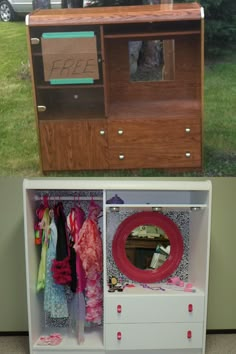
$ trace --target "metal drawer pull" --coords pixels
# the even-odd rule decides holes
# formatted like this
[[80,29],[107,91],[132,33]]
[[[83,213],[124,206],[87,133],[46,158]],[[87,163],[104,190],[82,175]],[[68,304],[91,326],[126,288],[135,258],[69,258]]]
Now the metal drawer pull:
[[189,158],[191,157],[191,153],[190,152],[186,152],[185,155],[188,159]]
[[46,106],[37,106],[38,112],[45,112],[46,110]]
[[31,44],[34,45],[38,45],[40,43],[40,39],[38,38],[31,38]]
[[101,136],[105,135],[105,130],[100,130],[100,135],[103,135]]
[[123,135],[123,130],[118,130],[118,135]]
[[185,128],[185,132],[188,133],[192,132],[191,131],[191,129],[189,128]]
[[125,156],[122,154],[120,154],[119,157],[120,160],[124,160]]

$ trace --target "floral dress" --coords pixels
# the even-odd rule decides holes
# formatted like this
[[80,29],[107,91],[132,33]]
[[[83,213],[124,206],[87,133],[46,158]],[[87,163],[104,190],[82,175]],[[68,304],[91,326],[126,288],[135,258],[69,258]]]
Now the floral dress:
[[46,278],[44,296],[44,309],[49,315],[52,318],[58,319],[59,318],[68,318],[68,313],[67,300],[66,298],[64,286],[55,283],[53,278],[51,269],[52,265],[52,262],[56,255],[57,235],[57,229],[53,218],[49,227],[48,250],[47,249],[46,269]]

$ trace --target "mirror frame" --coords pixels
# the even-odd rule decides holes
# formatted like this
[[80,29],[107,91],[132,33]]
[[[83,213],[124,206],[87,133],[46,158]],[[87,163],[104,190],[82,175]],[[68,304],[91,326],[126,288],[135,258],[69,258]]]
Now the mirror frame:
[[[183,256],[183,252],[184,248],[183,243],[183,238],[176,224],[168,217],[156,211],[145,211],[136,213],[126,218],[118,227],[115,233],[112,245],[112,254],[115,262],[119,270],[131,280],[144,283],[152,283],[157,282],[169,277],[177,268]],[[166,261],[159,268],[152,270],[142,270],[134,266],[127,257],[125,247],[126,241],[128,237],[135,228],[143,225],[154,225],[162,229],[168,237],[170,244],[170,254]]]

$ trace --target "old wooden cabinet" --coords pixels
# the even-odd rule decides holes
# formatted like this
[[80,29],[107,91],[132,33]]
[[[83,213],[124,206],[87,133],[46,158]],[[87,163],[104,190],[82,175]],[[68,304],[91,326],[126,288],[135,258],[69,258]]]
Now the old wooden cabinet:
[[[42,171],[143,168],[188,169],[202,169],[203,73],[203,11],[197,3],[189,4],[157,5],[98,8],[47,10],[37,10],[27,17],[29,48],[31,61],[36,120],[38,131]],[[86,40],[94,41],[89,44],[86,45]]]

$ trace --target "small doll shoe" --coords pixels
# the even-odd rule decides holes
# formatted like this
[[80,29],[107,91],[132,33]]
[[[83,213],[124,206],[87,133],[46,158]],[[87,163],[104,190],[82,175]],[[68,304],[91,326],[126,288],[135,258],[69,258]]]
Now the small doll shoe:
[[61,335],[57,333],[54,333],[49,336],[50,345],[58,345],[60,344],[62,340],[62,336]]
[[61,335],[57,333],[54,333],[48,336],[41,336],[38,341],[37,344],[37,345],[44,346],[51,346],[58,345],[60,344],[62,340],[62,336]]

